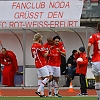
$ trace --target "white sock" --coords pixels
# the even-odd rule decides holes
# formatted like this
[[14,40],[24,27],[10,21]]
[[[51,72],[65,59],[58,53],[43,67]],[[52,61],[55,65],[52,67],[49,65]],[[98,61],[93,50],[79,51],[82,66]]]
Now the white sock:
[[41,83],[37,91],[40,92],[44,89],[44,85],[50,80],[47,78],[45,78]]
[[55,83],[54,90],[54,94],[58,94],[59,89],[59,85],[56,81]]
[[42,81],[43,80],[38,79],[38,87],[39,87]]
[[55,80],[52,81],[52,85],[54,88],[55,84]]
[[48,91],[51,92],[52,92],[52,81],[48,83]]
[[[38,89],[40,85],[42,81],[43,80],[38,79]],[[41,90],[41,95],[44,95],[44,87],[42,91]]]
[[99,98],[99,100],[100,100],[100,83],[95,83],[95,87],[97,94]]

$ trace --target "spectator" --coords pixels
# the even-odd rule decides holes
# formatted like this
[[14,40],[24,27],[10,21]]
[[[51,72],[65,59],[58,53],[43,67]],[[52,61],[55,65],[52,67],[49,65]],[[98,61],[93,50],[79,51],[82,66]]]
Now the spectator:
[[[87,92],[86,82],[86,78],[85,78],[87,70],[88,62],[87,56],[85,52],[85,48],[84,47],[80,47],[79,50],[80,51],[76,54],[77,58],[79,58],[75,61],[77,62],[76,73],[79,74],[80,78],[80,84],[81,86],[80,88],[81,92],[76,96],[81,96],[88,95]],[[77,56],[77,55],[78,55],[79,56]]]
[[66,74],[67,74],[66,77],[67,77],[66,84],[62,87],[69,87],[70,85],[71,80],[73,80],[75,75],[76,69],[76,64],[77,66],[75,58],[75,53],[77,53],[77,50],[73,50],[72,53],[72,55],[68,58],[67,63],[67,69],[65,70],[68,70]]
[[6,48],[2,48],[1,53],[1,64],[5,65],[4,66],[3,70],[2,71],[2,84],[10,87],[11,86],[15,86],[14,81],[14,77],[16,72],[18,72],[18,65],[17,61],[16,56],[12,51],[6,50]]
[[87,55],[89,59],[90,57],[90,50],[93,45],[93,52],[91,61],[92,63],[92,73],[94,74],[95,80],[95,88],[98,96],[98,100],[100,100],[100,21],[97,26],[98,32],[99,33],[93,34],[89,37],[89,38],[87,50]]

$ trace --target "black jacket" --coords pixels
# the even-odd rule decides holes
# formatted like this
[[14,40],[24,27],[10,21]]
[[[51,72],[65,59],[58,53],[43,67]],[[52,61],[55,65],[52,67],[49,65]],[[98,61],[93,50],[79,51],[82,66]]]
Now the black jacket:
[[78,66],[77,65],[77,64],[73,55],[73,54],[68,58],[67,63],[67,67],[69,63],[70,64],[74,67]]

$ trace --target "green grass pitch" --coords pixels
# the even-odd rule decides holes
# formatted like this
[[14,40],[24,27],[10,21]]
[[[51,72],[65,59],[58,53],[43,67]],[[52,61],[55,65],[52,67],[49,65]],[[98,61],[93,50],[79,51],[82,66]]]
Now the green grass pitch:
[[62,98],[54,97],[48,97],[44,98],[36,97],[0,97],[0,100],[97,100],[97,97],[90,97],[86,96],[88,97],[83,96],[81,97],[60,97]]

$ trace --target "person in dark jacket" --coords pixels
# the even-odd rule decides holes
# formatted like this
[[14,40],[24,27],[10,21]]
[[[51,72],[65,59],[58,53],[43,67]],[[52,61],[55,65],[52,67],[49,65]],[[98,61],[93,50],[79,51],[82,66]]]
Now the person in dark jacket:
[[67,76],[66,84],[62,87],[69,87],[70,85],[71,80],[73,80],[75,75],[76,69],[76,64],[77,66],[75,59],[75,53],[77,53],[77,50],[73,50],[72,53],[72,55],[68,58],[67,63],[67,67],[66,71],[67,69],[66,78]]

